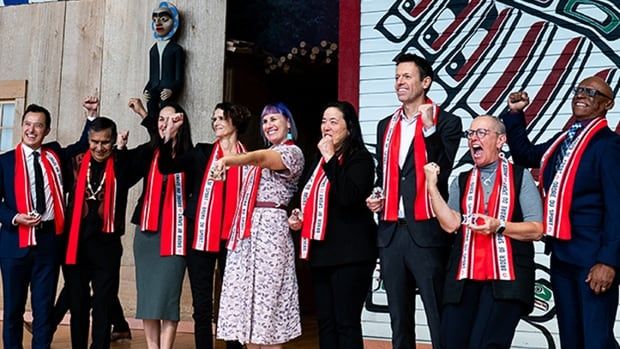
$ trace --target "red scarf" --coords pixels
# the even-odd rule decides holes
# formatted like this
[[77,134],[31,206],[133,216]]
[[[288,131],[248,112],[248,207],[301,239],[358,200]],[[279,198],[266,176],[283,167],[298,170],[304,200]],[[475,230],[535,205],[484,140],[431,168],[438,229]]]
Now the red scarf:
[[[215,143],[205,170],[200,191],[200,195],[197,201],[197,208],[195,222],[195,231],[193,244],[193,248],[200,251],[218,252],[220,249],[220,239],[228,240],[230,236],[242,182],[242,167],[238,166],[231,167],[227,172],[226,181],[217,181],[209,179],[209,175],[214,167],[218,159],[224,156],[223,150],[219,141]],[[236,147],[237,153],[245,153],[246,151],[243,145],[238,141]]]
[[[252,166],[244,179],[241,192],[241,201],[238,203],[233,220],[233,224],[229,240],[227,246],[229,250],[234,250],[239,240],[249,238],[251,235],[251,220],[257,199],[261,176],[263,169],[257,166]],[[288,140],[281,144],[286,145],[294,145],[292,141]]]
[[[392,116],[388,124],[385,134],[383,146],[383,162],[382,166],[383,172],[383,185],[385,200],[385,205],[382,219],[386,221],[395,221],[398,219],[399,201],[399,181],[400,177],[399,158],[401,130],[401,120],[404,112],[401,106]],[[414,201],[414,218],[417,220],[426,220],[435,216],[432,209],[425,178],[423,166],[428,162],[427,155],[426,146],[423,133],[423,123],[421,119],[421,113],[417,113],[414,117],[419,119],[416,122],[413,143],[413,152],[416,177],[416,195]],[[426,103],[433,103],[433,119],[436,126],[440,111],[439,107],[427,98]]]
[[[462,229],[463,235],[462,254],[457,275],[458,280],[466,279],[479,280],[514,280],[515,276],[511,244],[511,239],[501,234],[493,234],[487,235],[475,232],[463,225]],[[486,215],[506,221],[511,221],[514,208],[514,198],[515,192],[513,167],[506,159],[500,157],[498,164],[494,185],[487,204]],[[474,167],[469,176],[462,201],[463,213],[467,216],[477,213],[485,214],[484,197],[479,168]]]
[[[90,150],[85,153],[81,163],[79,166],[77,180],[73,199],[74,203],[68,240],[68,244],[66,258],[66,264],[71,265],[77,263],[77,255],[79,238],[82,216],[82,212],[86,196],[87,178],[87,174],[89,170],[91,158]],[[114,224],[116,197],[116,182],[113,155],[111,155],[106,161],[104,172],[105,179],[104,186],[103,221],[102,231],[105,233],[114,233]]]
[[588,124],[580,133],[573,142],[562,162],[561,169],[557,171],[549,188],[548,193],[544,193],[544,173],[552,154],[556,151],[566,137],[568,132],[563,133],[551,146],[545,153],[541,160],[541,167],[539,173],[539,181],[543,190],[543,196],[545,200],[544,207],[544,234],[550,236],[563,240],[571,240],[571,234],[570,210],[572,201],[575,178],[582,157],[585,150],[595,135],[603,129],[608,127],[607,120],[602,117],[597,117]]
[[241,201],[238,203],[233,220],[233,224],[229,241],[227,245],[229,249],[234,250],[238,241],[238,240],[250,237],[251,225],[251,220],[259,189],[262,169],[257,166],[252,167],[244,180],[241,193]]
[[[62,173],[59,159],[56,154],[52,151],[41,148],[41,161],[45,170],[53,201],[54,218],[56,234],[61,235],[64,225],[64,207]],[[27,161],[22,143],[19,143],[15,149],[15,173],[14,180],[16,207],[19,213],[28,213],[33,211],[34,207],[30,190],[30,185],[28,180]],[[34,226],[18,225],[19,243],[19,247],[24,248],[37,245]],[[45,212],[38,212],[42,214]]]
[[[146,231],[157,232],[159,228],[159,222],[161,217],[162,227],[161,225],[160,252],[160,256],[185,255],[185,240],[186,220],[183,214],[185,209],[185,175],[182,173],[176,173],[172,175],[163,175],[158,168],[158,159],[160,155],[159,150],[156,150],[153,156],[148,174],[146,178],[146,187],[145,194],[142,205],[140,225],[142,231]],[[166,187],[163,188],[164,180],[167,176]]]
[[[310,245],[310,240],[324,241],[328,215],[328,203],[330,187],[330,183],[323,168],[325,160],[322,156],[320,161],[303,189],[301,197],[301,210],[304,224],[302,225],[301,236],[301,241],[300,258],[305,259],[309,259]],[[342,160],[342,154],[337,158],[340,164]]]

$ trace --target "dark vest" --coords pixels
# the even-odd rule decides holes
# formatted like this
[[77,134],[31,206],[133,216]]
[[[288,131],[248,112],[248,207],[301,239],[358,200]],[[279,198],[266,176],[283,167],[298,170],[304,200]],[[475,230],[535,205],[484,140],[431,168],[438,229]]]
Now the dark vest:
[[[506,281],[500,280],[490,281],[493,285],[493,295],[495,299],[516,300],[523,304],[524,315],[530,313],[533,308],[534,300],[534,279],[535,275],[534,250],[532,242],[524,242],[511,239],[512,252],[515,275],[515,281]],[[444,304],[460,304],[464,282],[478,282],[470,280],[457,280],[457,274],[462,252],[463,234],[459,228],[450,256],[444,292]],[[520,192],[524,169],[519,166],[513,165],[515,194],[513,198],[514,204],[513,215],[511,221],[516,222],[523,222],[523,216],[519,201]],[[468,177],[471,171],[460,173],[458,178],[460,191],[459,202],[461,206],[461,213],[465,210],[462,204]]]

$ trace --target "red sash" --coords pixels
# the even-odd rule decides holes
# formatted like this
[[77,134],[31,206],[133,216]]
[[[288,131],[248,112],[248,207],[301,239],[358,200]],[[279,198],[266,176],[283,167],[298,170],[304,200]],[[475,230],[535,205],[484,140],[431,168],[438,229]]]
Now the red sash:
[[[225,181],[216,181],[209,179],[209,175],[214,167],[217,160],[224,156],[223,150],[218,140],[214,145],[212,152],[204,172],[200,193],[200,195],[197,200],[197,208],[195,222],[195,231],[193,244],[193,248],[200,251],[218,252],[220,249],[220,241],[229,239],[239,196],[241,190],[242,174],[242,167],[235,166],[228,169]],[[237,153],[245,153],[246,151],[243,145],[237,141],[236,147]]]
[[567,153],[562,162],[560,170],[556,172],[547,193],[544,192],[544,173],[552,154],[556,151],[566,137],[568,132],[563,133],[551,146],[545,153],[541,160],[541,165],[539,173],[539,181],[543,190],[543,196],[545,200],[544,207],[544,230],[544,234],[550,236],[563,240],[571,240],[571,234],[570,210],[572,201],[575,177],[582,157],[585,150],[592,139],[597,133],[603,129],[608,127],[607,120],[603,117],[597,117],[586,126],[575,139],[569,148]]
[[[226,247],[231,250],[234,250],[239,240],[247,238],[251,236],[251,219],[257,199],[261,176],[263,169],[257,166],[252,166],[244,179],[241,191],[241,200],[238,204],[236,209],[231,232],[229,240]],[[295,144],[292,141],[288,140],[282,144],[289,145]]]
[[[515,276],[511,244],[511,239],[501,234],[493,234],[487,235],[475,232],[463,224],[462,231],[463,235],[462,254],[457,275],[458,280],[466,279],[479,280],[514,280]],[[501,157],[498,164],[494,186],[487,204],[487,215],[506,221],[511,221],[514,208],[514,198],[515,192],[513,167],[507,160]],[[485,214],[483,187],[480,180],[480,170],[475,166],[469,176],[462,201],[463,212],[465,216],[477,213]]]
[[[303,223],[301,233],[301,241],[300,258],[305,259],[309,259],[310,245],[310,240],[324,241],[328,215],[328,203],[330,187],[330,183],[323,168],[325,160],[322,156],[320,161],[303,189],[301,197],[301,210],[303,219]],[[337,158],[340,164],[342,160],[342,154]]]
[[[399,200],[399,182],[400,176],[399,159],[401,128],[401,122],[403,111],[401,106],[392,116],[386,129],[383,146],[383,185],[385,200],[385,204],[382,219],[388,221],[396,221],[398,218]],[[423,166],[428,162],[427,155],[426,146],[423,133],[423,125],[420,112],[413,117],[418,119],[415,126],[415,132],[413,140],[413,153],[416,177],[416,196],[414,200],[414,218],[417,220],[426,220],[435,216],[432,209],[425,178]],[[433,118],[436,126],[440,111],[439,107],[427,98],[426,103],[433,103]]]
[[[69,231],[67,252],[65,262],[69,265],[77,264],[77,257],[80,227],[81,229],[82,212],[84,204],[87,184],[87,175],[90,166],[91,154],[90,150],[85,153],[81,163],[79,166],[77,179],[74,196],[74,204]],[[103,224],[102,231],[105,233],[114,233],[114,227],[115,208],[116,198],[116,182],[113,155],[111,155],[106,161],[104,172],[104,192],[103,215]]]
[[[64,195],[61,166],[57,155],[52,151],[41,148],[41,161],[45,169],[53,201],[54,216],[56,235],[62,234],[64,223]],[[15,149],[15,174],[14,179],[16,208],[19,213],[28,213],[34,210],[28,177],[27,165],[27,161],[22,143],[19,143]],[[19,247],[24,248],[36,245],[35,227],[23,225],[18,225],[19,243]]]
[[257,166],[253,166],[244,180],[241,193],[241,199],[236,208],[231,232],[229,241],[227,245],[229,249],[234,250],[238,241],[238,240],[250,237],[251,225],[251,219],[256,201],[260,184],[262,168]]
[[[185,175],[182,173],[176,173],[172,175],[162,175],[158,168],[158,159],[160,155],[159,150],[156,150],[153,156],[148,174],[146,178],[146,188],[143,200],[141,214],[141,231],[157,232],[159,229],[159,222],[161,217],[162,227],[161,225],[160,252],[160,256],[185,255],[185,239],[186,221],[184,216],[185,202]],[[163,188],[164,180],[167,176],[166,187]]]

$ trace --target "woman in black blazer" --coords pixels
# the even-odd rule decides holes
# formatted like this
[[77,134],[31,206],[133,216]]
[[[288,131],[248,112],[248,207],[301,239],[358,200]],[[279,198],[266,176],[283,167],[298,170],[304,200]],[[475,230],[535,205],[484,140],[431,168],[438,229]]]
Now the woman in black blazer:
[[301,230],[301,258],[309,260],[312,272],[319,331],[320,349],[362,349],[361,313],[366,295],[369,289],[377,257],[376,240],[376,225],[372,214],[366,207],[365,200],[371,193],[374,181],[374,160],[364,145],[358,117],[353,106],[347,102],[329,103],[324,112],[321,125],[322,138],[317,145],[320,155],[311,167],[302,192],[300,210],[295,210],[289,219],[289,225],[294,230]]

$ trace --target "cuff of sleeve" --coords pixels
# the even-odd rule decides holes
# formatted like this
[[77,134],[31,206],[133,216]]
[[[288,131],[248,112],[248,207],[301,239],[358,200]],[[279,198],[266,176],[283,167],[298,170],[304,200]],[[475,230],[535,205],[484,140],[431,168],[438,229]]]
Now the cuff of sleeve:
[[[597,256],[597,261],[604,264],[617,268],[620,267],[620,250],[611,246],[603,246],[599,252]],[[614,246],[617,247],[619,246]]]
[[428,128],[428,129],[424,127],[422,128],[424,137],[426,138],[431,136],[432,135],[436,132],[436,127],[434,124],[432,127]]
[[13,226],[17,226],[18,225],[16,221],[16,219],[19,214],[17,214],[12,218],[11,222]]

